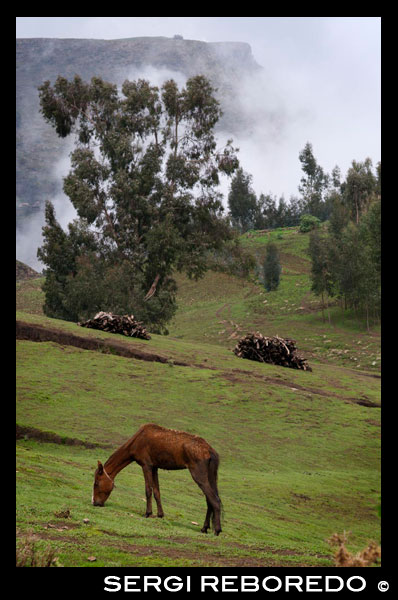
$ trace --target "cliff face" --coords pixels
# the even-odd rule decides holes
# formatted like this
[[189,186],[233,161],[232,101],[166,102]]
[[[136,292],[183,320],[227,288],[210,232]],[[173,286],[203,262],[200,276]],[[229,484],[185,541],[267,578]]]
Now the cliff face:
[[67,77],[73,76],[77,72],[84,78],[96,75],[104,77],[121,76],[132,67],[149,65],[159,68],[163,67],[182,72],[187,76],[192,76],[203,70],[210,76],[233,75],[235,70],[251,70],[260,68],[253,59],[249,44],[238,42],[223,42],[209,43],[200,41],[154,37],[113,40],[55,39],[38,38],[17,39],[17,74],[39,83],[44,76],[51,79],[61,74]]
[[208,43],[200,41],[155,37],[113,40],[55,39],[32,38],[16,40],[17,202],[17,224],[43,208],[44,201],[62,189],[61,177],[54,174],[56,165],[65,155],[65,139],[61,142],[40,114],[37,88],[45,80],[55,81],[58,74],[70,78],[77,74],[87,81],[94,75],[116,83],[143,76],[149,79],[153,76],[158,79],[154,84],[159,84],[163,74],[165,79],[176,76],[176,80],[199,74],[205,74],[217,89],[217,96],[221,103],[224,115],[218,127],[236,135],[240,129],[247,126],[247,115],[242,113],[239,102],[235,102],[242,78],[261,69],[253,58],[249,44],[230,42]]

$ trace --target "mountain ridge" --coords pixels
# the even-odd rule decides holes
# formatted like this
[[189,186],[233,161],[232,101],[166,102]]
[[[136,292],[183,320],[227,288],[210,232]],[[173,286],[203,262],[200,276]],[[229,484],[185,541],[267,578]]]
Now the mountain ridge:
[[244,77],[259,72],[262,68],[256,63],[249,44],[245,42],[208,42],[176,38],[156,37],[141,37],[107,40],[72,38],[16,38],[16,125],[17,147],[16,185],[17,205],[17,228],[43,212],[45,200],[62,192],[62,179],[56,166],[65,159],[67,149],[64,140],[59,139],[50,125],[44,121],[39,109],[38,86],[47,80],[54,82],[58,75],[71,78],[78,73],[85,81],[96,75],[120,85],[125,79],[154,78],[154,86],[173,76],[181,86],[183,80],[198,74],[207,76],[215,89],[224,114],[218,125],[218,131],[223,130],[234,135],[248,126],[248,116],[239,101]]

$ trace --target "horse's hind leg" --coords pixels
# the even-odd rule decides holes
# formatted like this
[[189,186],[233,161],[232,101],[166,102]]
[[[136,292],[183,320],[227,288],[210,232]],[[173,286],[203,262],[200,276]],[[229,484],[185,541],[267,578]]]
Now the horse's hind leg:
[[208,506],[206,515],[205,519],[204,524],[201,530],[202,533],[206,533],[210,526],[210,521],[211,515],[214,513],[213,508],[209,501],[207,497],[206,496],[207,506]]
[[201,532],[206,532],[209,526],[208,521],[211,515],[210,506],[214,512],[214,522],[215,534],[218,535],[221,531],[221,523],[220,519],[221,511],[221,502],[218,496],[212,488],[209,481],[207,469],[207,462],[199,463],[189,468],[191,474],[194,480],[206,496],[208,508],[204,525]]
[[152,470],[153,492],[157,506],[157,515],[159,518],[163,518],[164,514],[161,502],[158,475],[158,468],[153,466]]

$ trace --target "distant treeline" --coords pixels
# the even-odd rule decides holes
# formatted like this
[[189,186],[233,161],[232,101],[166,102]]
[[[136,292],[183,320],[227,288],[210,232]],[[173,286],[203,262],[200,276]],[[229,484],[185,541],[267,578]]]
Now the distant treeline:
[[342,205],[348,209],[352,218],[357,222],[361,213],[375,195],[380,195],[380,172],[381,166],[378,162],[374,173],[372,162],[368,157],[364,162],[352,161],[352,165],[347,174],[345,180],[342,180],[341,171],[337,165],[330,174],[325,173],[322,167],[318,165],[313,153],[312,145],[308,142],[299,155],[303,173],[298,189],[300,196],[291,196],[289,201],[285,200],[284,195],[279,198],[270,194],[261,193],[258,198],[252,188],[252,176],[241,168],[237,170],[232,180],[228,197],[229,216],[232,225],[242,233],[252,229],[259,229],[295,226],[299,225],[303,215],[310,215],[322,221],[329,220],[335,209],[336,202]]
[[353,309],[360,316],[365,317],[368,330],[371,321],[380,321],[381,285],[381,194],[375,179],[375,187],[367,196],[358,194],[359,188],[355,186],[356,191],[352,198],[353,202],[349,204],[336,196],[327,226],[322,229],[314,229],[310,234],[309,252],[312,263],[311,275],[313,292],[322,297],[322,303],[328,309],[330,298],[339,299],[343,310],[347,308]]
[[258,199],[251,186],[252,177],[239,168],[233,178],[228,198],[229,214],[232,226],[242,233],[251,229],[275,228],[300,225],[302,231],[312,230],[310,235],[309,252],[312,263],[311,276],[313,292],[322,297],[322,305],[328,309],[331,298],[340,300],[343,309],[350,308],[365,316],[368,328],[371,319],[379,321],[381,293],[381,162],[374,168],[370,157],[361,162],[353,160],[344,180],[337,165],[329,175],[317,164],[311,144],[307,143],[299,155],[303,173],[298,189],[300,197],[291,197],[289,204],[281,197],[278,202],[274,196],[261,194]]

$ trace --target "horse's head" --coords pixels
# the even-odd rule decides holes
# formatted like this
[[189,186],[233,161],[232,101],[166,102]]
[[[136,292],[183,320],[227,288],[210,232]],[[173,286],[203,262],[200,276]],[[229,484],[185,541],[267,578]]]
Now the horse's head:
[[93,506],[104,506],[105,501],[107,500],[114,487],[114,481],[110,477],[104,468],[100,461],[98,461],[98,466],[95,472],[94,484],[93,488],[92,501]]

